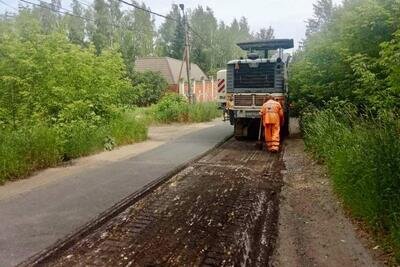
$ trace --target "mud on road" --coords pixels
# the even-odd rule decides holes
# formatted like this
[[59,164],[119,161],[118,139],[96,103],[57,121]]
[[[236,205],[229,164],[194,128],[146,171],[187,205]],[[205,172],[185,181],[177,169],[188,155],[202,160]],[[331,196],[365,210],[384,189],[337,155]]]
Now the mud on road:
[[282,184],[281,172],[284,167],[281,154],[272,155],[256,149],[254,142],[241,142],[230,140],[181,172],[123,212],[64,251],[57,251],[37,264],[41,266],[210,266],[254,265],[267,266],[273,252],[278,230],[279,196]]

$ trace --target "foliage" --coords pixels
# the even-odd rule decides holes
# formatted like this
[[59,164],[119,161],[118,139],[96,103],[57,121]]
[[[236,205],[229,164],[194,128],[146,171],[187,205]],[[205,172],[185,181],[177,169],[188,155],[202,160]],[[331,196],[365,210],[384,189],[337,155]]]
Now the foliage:
[[[174,20],[167,19],[162,23],[157,32],[154,16],[140,9],[130,8],[125,9],[121,2],[113,0],[95,0],[89,5],[82,3],[82,1],[72,0],[70,8],[73,16],[65,15],[66,10],[61,4],[60,0],[48,0],[30,8],[26,6],[20,8],[17,19],[23,14],[28,14],[38,22],[38,31],[43,34],[62,33],[68,38],[70,42],[85,47],[93,45],[98,55],[110,49],[117,49],[121,54],[127,70],[130,75],[134,72],[134,64],[137,58],[149,56],[167,56],[182,60],[185,41],[184,17],[178,5],[173,4],[167,16]],[[194,10],[188,9],[188,17],[192,55],[192,61],[197,64],[209,75],[215,75],[218,70],[223,69],[228,61],[244,55],[244,52],[235,45],[241,41],[248,41],[254,39],[266,39],[273,38],[274,32],[271,27],[262,29],[256,33],[251,33],[247,18],[234,19],[230,24],[222,21],[218,21],[210,7],[197,6]],[[135,5],[147,10],[151,9],[143,3],[132,1]],[[30,33],[21,27],[22,31],[29,35]]]
[[218,51],[213,48],[213,38],[216,34],[217,30],[217,20],[214,15],[213,11],[208,6],[205,10],[200,5],[191,12],[190,18],[190,22],[194,30],[198,34],[194,34],[192,37],[193,40],[191,50],[191,57],[194,62],[198,63],[199,67],[205,70],[209,70],[214,68],[216,64],[215,59],[215,55]]
[[295,103],[296,111],[303,116],[302,124],[307,147],[327,164],[337,192],[355,216],[366,221],[376,232],[386,234],[393,248],[398,261],[400,262],[400,200],[399,196],[400,186],[399,168],[400,164],[400,120],[398,115],[400,110],[400,45],[400,6],[398,0],[346,0],[341,6],[333,8],[329,0],[319,0],[315,6],[315,17],[309,21],[307,37],[301,50],[296,53],[290,71],[290,80],[291,96]]
[[8,180],[23,177],[28,175],[33,171],[58,164],[62,161],[90,154],[105,149],[111,149],[115,146],[122,145],[146,139],[147,135],[147,128],[145,123],[126,114],[119,114],[109,123],[97,126],[82,120],[64,124],[51,126],[38,124],[34,126],[28,125],[19,127],[17,130],[7,129],[0,130],[0,184]]
[[176,94],[168,94],[162,98],[160,102],[155,106],[155,112],[156,120],[160,122],[166,123],[175,122],[180,122],[187,121],[188,106],[189,106],[188,102],[183,96]]
[[130,87],[129,81],[125,77],[123,61],[117,52],[107,51],[96,57],[92,48],[84,49],[68,43],[62,35],[56,33],[49,35],[34,35],[28,40],[22,41],[12,34],[1,35],[0,50],[1,59],[0,64],[0,104],[1,108],[0,123],[5,126],[10,125],[16,126],[31,121],[39,121],[52,124],[59,123],[67,123],[79,119],[86,120],[96,124],[102,120],[106,120],[113,116],[113,108],[117,102],[119,90]]
[[318,0],[314,5],[313,3],[314,14],[315,12],[314,18],[308,19],[307,22],[306,36],[309,37],[314,33],[320,31],[325,24],[331,20],[333,9],[333,5],[332,0]]
[[[166,15],[174,19],[169,20],[165,20],[165,21],[160,27],[157,38],[156,42],[156,46],[157,54],[164,56],[179,58],[179,60],[182,56],[183,51],[175,51],[175,47],[181,46],[181,50],[184,44],[183,41],[184,36],[183,35],[184,33],[179,30],[179,35],[181,35],[181,39],[176,39],[175,37],[178,33],[177,29],[178,25],[178,22],[182,22],[182,18],[180,9],[177,4],[172,4],[170,12]],[[175,41],[179,41],[179,44],[176,44]],[[181,54],[177,54],[178,52]]]
[[198,103],[193,105],[189,105],[188,114],[188,121],[191,122],[204,122],[209,121],[222,115],[220,110],[215,102],[207,102],[203,103]]
[[160,99],[165,93],[168,87],[166,80],[158,73],[149,71],[141,73],[139,72],[132,73],[131,78],[133,87],[127,87],[120,92],[121,103],[125,106],[130,107],[138,106],[142,107],[157,103]]
[[[225,67],[226,63],[231,60],[243,56],[243,51],[235,44],[241,41],[246,41],[263,38],[273,38],[274,30],[270,27],[267,29],[262,29],[259,33],[252,34],[246,18],[241,16],[240,20],[235,19],[229,24],[217,20],[212,9],[209,7],[198,6],[188,12],[189,21],[191,32],[191,44],[192,50],[191,57],[194,63],[198,64],[205,72],[211,75],[215,75],[217,71]],[[169,56],[182,60],[184,44],[184,37],[183,20],[178,6],[174,4],[168,16],[172,17],[181,22],[180,23],[171,20],[167,20],[161,25],[156,43],[157,47],[157,54],[161,56]]]
[[275,38],[274,34],[274,30],[271,26],[268,28],[262,28],[255,34],[254,38],[257,40],[268,40],[273,39]]
[[156,121],[164,123],[179,122],[204,122],[209,121],[217,117],[221,116],[220,112],[216,103],[212,102],[208,103],[198,103],[190,105],[185,98],[179,95],[175,94],[168,94],[162,98],[160,102],[156,106],[155,104],[153,112]]
[[390,109],[399,109],[399,101],[394,100],[400,97],[398,83],[392,82],[398,78],[399,55],[397,51],[399,38],[395,32],[399,25],[398,18],[400,11],[393,11],[393,6],[388,3],[393,1],[367,0],[352,0],[343,2],[343,6],[331,9],[322,4],[321,8],[329,9],[323,12],[319,10],[315,18],[320,24],[305,41],[303,49],[295,54],[294,61],[290,70],[291,78],[290,83],[293,99],[298,105],[304,107],[311,104],[317,107],[323,107],[327,101],[333,98],[350,101],[360,108],[367,106],[371,110]]
[[389,113],[385,113],[378,117],[372,118],[368,116],[360,118],[353,107],[341,104],[338,110],[331,109],[305,114],[303,119],[303,123],[306,145],[311,150],[327,164],[335,189],[342,198],[346,206],[352,211],[354,216],[365,220],[374,229],[388,234],[389,240],[393,245],[396,255],[400,259],[400,194],[400,135],[400,122],[397,116]]
[[[55,33],[45,34],[40,30],[39,23],[28,11],[24,11],[15,21],[8,24],[0,31],[0,182],[26,175],[37,169],[55,165],[61,161],[89,154],[104,149],[111,149],[116,145],[142,140],[147,136],[147,126],[138,120],[121,113],[119,105],[121,92],[133,88],[127,76],[122,57],[118,52],[111,50],[104,50],[98,56],[93,46],[86,48],[68,42],[63,33]],[[146,79],[157,79],[153,74]],[[162,82],[159,79],[151,82]]]

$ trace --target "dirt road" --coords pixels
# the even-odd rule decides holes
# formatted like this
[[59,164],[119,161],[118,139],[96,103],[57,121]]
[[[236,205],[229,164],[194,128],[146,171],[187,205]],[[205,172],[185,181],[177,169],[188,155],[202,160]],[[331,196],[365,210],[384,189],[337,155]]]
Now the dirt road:
[[117,216],[66,249],[53,252],[35,263],[41,266],[297,266],[377,266],[367,251],[358,240],[351,226],[341,213],[321,168],[317,166],[304,154],[302,140],[288,140],[283,153],[273,155],[255,149],[254,142],[239,142],[231,140],[200,160],[191,165]]
[[332,186],[324,168],[311,159],[304,151],[304,145],[302,139],[291,139],[286,142],[286,148],[283,158],[286,169],[283,174],[284,187],[282,186],[279,221],[279,229],[277,245],[272,265],[277,266],[330,266],[334,267],[367,266],[381,266],[371,256],[371,251],[367,250],[357,236],[355,228],[342,212],[342,208],[332,190]]

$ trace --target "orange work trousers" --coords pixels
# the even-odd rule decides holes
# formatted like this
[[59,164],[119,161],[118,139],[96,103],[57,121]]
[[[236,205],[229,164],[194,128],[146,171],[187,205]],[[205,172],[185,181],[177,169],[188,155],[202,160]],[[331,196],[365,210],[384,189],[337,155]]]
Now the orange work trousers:
[[264,127],[265,131],[265,135],[266,147],[268,151],[276,152],[279,151],[280,143],[280,124],[276,123],[277,124],[265,124]]

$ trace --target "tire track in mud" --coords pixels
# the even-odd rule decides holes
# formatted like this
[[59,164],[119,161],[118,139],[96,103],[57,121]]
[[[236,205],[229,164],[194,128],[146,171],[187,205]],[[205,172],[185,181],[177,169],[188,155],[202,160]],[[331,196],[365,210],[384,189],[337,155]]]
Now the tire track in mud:
[[284,168],[281,154],[271,155],[264,151],[257,151],[253,142],[241,142],[230,140],[173,177],[168,181],[102,226],[63,251],[58,251],[44,259],[36,265],[45,266],[233,266],[243,265],[252,266],[267,266],[275,246],[279,208],[279,196],[282,184],[281,172]]

